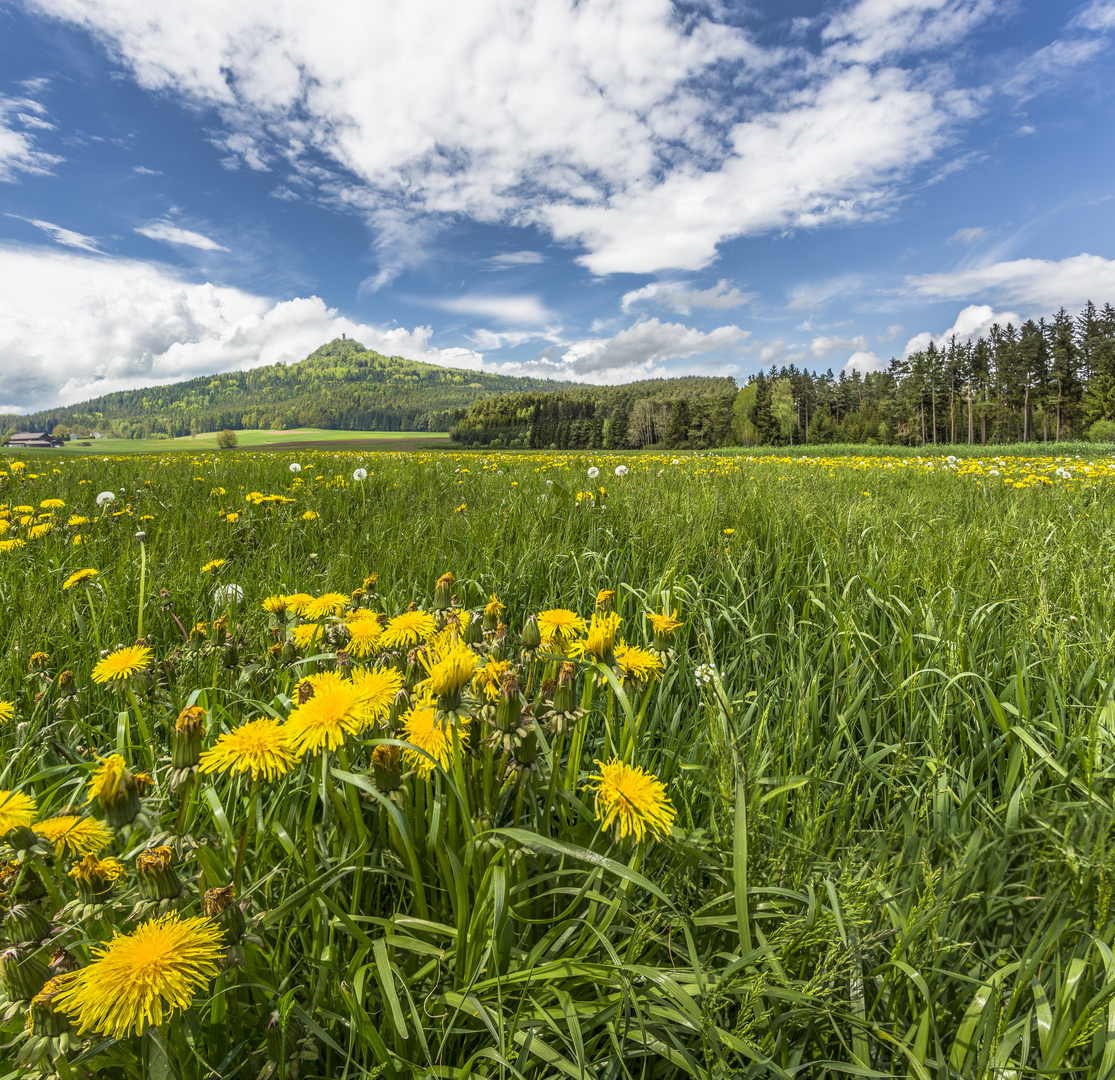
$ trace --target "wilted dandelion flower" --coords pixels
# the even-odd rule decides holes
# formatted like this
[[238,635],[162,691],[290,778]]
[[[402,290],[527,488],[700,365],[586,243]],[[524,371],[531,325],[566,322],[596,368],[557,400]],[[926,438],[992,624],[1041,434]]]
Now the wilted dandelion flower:
[[588,655],[601,662],[610,662],[612,659],[621,619],[615,612],[610,612],[602,614],[594,613],[584,639],[580,644],[580,650],[584,655]]
[[245,724],[230,733],[222,734],[212,747],[201,753],[200,768],[204,774],[226,770],[251,774],[252,780],[260,776],[269,781],[284,776],[297,761],[290,737],[283,724],[268,716]]
[[[428,700],[415,705],[403,718],[403,739],[425,753],[410,749],[404,751],[405,760],[414,767],[423,779],[428,779],[434,769],[434,761],[444,769],[449,769],[453,750],[453,738],[448,726],[438,723],[436,704]],[[463,726],[457,729],[457,736],[462,749],[467,747],[467,728]]]
[[303,606],[301,613],[305,618],[314,621],[319,621],[331,615],[337,615],[348,605],[350,598],[347,594],[336,592],[328,592],[319,597],[314,598]]
[[390,620],[384,629],[380,647],[385,649],[394,648],[409,648],[429,638],[436,631],[436,623],[434,617],[426,612],[420,610],[411,612],[404,612]]
[[616,757],[607,763],[596,760],[601,772],[589,778],[598,782],[594,786],[586,784],[586,789],[595,792],[594,808],[596,819],[601,825],[601,831],[612,829],[617,842],[631,835],[638,842],[643,841],[649,833],[654,840],[667,835],[676,815],[668,797],[665,786],[655,775],[635,766],[629,766]]
[[51,843],[56,857],[70,856],[75,857],[99,853],[112,842],[113,834],[103,822],[95,818],[72,815],[62,815],[40,821],[31,826],[34,832]]
[[116,497],[114,492],[106,490],[99,493],[96,499],[97,505],[103,507],[114,501]]
[[22,826],[29,827],[36,813],[36,804],[34,798],[20,791],[0,790],[0,837],[4,836],[15,827]]
[[672,614],[668,614],[664,607],[662,613],[648,613],[646,617],[651,623],[655,635],[664,639],[669,639],[675,631],[685,624],[677,618],[679,611],[675,608]]
[[212,572],[218,569],[222,566],[226,564],[227,560],[223,559],[213,559],[201,566],[200,571],[203,574]]
[[99,661],[92,671],[92,679],[98,683],[127,680],[138,672],[146,668],[154,653],[149,647],[136,645],[119,649]]
[[585,620],[569,609],[551,609],[539,613],[537,617],[537,626],[543,645],[555,652],[563,652],[580,632],[585,631]]
[[473,691],[478,697],[482,697],[493,703],[498,700],[503,679],[510,667],[509,661],[503,660],[489,660],[485,666],[477,670],[473,679]]
[[86,568],[77,571],[68,577],[63,584],[63,590],[66,591],[99,575],[99,571],[91,568]]
[[596,599],[596,606],[605,609],[609,608],[615,598],[616,594],[615,590],[603,588],[598,591]]
[[367,470],[358,467],[353,474],[353,479],[358,482],[362,482],[367,476]]
[[79,1034],[91,1030],[121,1040],[133,1031],[138,1035],[150,1027],[159,1027],[165,1019],[189,1007],[194,994],[218,974],[218,962],[224,953],[222,928],[204,915],[182,919],[175,913],[144,923],[128,936],[116,933],[107,947],[93,947],[94,959],[88,966],[77,971],[55,1001],[79,1026]]

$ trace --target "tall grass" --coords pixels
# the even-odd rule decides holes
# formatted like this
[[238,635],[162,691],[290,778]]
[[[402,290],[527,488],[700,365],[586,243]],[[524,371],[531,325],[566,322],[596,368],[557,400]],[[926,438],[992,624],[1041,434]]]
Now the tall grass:
[[[117,839],[122,859],[164,834],[200,889],[229,883],[240,858],[249,933],[227,968],[182,1018],[145,1036],[40,1049],[43,1070],[185,1077],[283,1075],[491,1077],[1115,1077],[1115,924],[1110,913],[1115,750],[1111,589],[1115,526],[1107,480],[1018,489],[965,474],[723,458],[490,455],[357,456],[306,452],[296,485],[283,456],[263,453],[70,460],[2,480],[8,506],[65,499],[52,534],[0,557],[0,698],[15,702],[15,720],[0,732],[5,761],[0,788],[24,787],[53,812],[83,803],[94,754],[116,749],[157,776],[150,830]],[[181,707],[202,704],[214,734],[264,714],[289,712],[297,678],[334,658],[269,662],[273,624],[258,604],[270,592],[351,590],[375,570],[381,612],[429,605],[437,578],[451,568],[462,607],[478,611],[495,591],[514,640],[530,614],[555,606],[590,614],[599,589],[612,588],[629,640],[645,642],[644,612],[677,606],[685,622],[659,687],[622,697],[584,664],[585,742],[568,784],[571,745],[543,728],[540,771],[525,785],[481,786],[455,768],[384,794],[368,772],[370,751],[385,735],[352,741],[343,760],[309,762],[258,795],[249,781],[202,776],[181,805],[167,788],[169,735]],[[669,840],[632,846],[600,831],[585,785],[596,759],[626,744],[632,759],[665,781],[678,817]],[[136,707],[89,680],[100,651],[135,640],[142,588],[144,631],[159,664]],[[56,922],[58,938],[80,958],[127,920],[133,895],[110,914]],[[228,611],[237,648],[187,645],[184,632],[227,611],[212,595],[218,584],[238,583],[246,595]],[[101,570],[93,586],[61,592],[66,576],[85,565]],[[252,506],[251,491],[289,495],[294,503]],[[94,520],[69,531],[61,523],[74,510]],[[45,872],[52,891],[67,888],[60,866]],[[34,650],[51,654],[45,669],[27,670]],[[93,504],[102,488],[118,495],[107,511]],[[14,1038],[25,1019],[14,1009],[5,1029]],[[59,685],[61,671],[73,670],[75,693]],[[199,567],[225,558],[216,578]]]

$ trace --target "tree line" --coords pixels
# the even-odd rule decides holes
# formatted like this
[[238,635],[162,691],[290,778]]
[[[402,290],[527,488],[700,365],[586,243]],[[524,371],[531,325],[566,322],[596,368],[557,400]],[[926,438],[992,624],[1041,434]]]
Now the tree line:
[[1063,308],[1048,319],[1028,320],[1019,327],[997,324],[973,341],[950,340],[892,360],[885,370],[862,374],[857,371],[820,374],[791,366],[754,375],[735,398],[732,436],[738,444],[871,443],[912,445],[1005,443],[1096,438],[1115,440],[1115,310],[1110,303],[1099,309],[1090,301],[1075,318]]

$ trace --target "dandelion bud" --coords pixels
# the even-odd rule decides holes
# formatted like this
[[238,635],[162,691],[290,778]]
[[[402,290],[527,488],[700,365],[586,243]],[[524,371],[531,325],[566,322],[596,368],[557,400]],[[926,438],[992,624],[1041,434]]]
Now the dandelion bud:
[[4,919],[3,928],[8,942],[37,942],[49,936],[51,925],[38,906],[26,904],[16,904],[9,910]]
[[98,759],[103,763],[90,782],[87,802],[96,799],[104,811],[106,820],[111,827],[118,828],[132,824],[140,810],[138,789],[133,775],[128,769],[122,755],[114,754],[105,759]]
[[216,921],[224,930],[224,944],[231,946],[240,940],[246,927],[246,923],[241,907],[234,901],[235,894],[232,885],[207,890],[204,897],[204,906],[205,914]]
[[71,1028],[69,1020],[63,1009],[56,1010],[52,1002],[69,981],[64,975],[58,975],[47,982],[38,993],[32,997],[29,1010],[28,1029],[36,1036],[46,1038],[55,1038],[64,1034]]
[[140,896],[147,900],[163,900],[175,898],[181,891],[181,883],[176,872],[173,868],[173,851],[168,846],[160,846],[145,850],[136,856],[136,870]]
[[377,789],[386,794],[397,790],[401,784],[400,770],[401,766],[401,751],[398,746],[390,745],[380,745],[375,747],[372,753],[372,776]]
[[574,663],[567,661],[562,663],[554,693],[553,702],[553,708],[555,712],[564,714],[572,711],[574,707],[576,668]]
[[16,851],[22,851],[34,847],[39,839],[28,825],[15,825],[4,837],[5,843]]
[[514,759],[519,768],[525,770],[534,768],[539,755],[539,745],[537,728],[532,724],[528,730],[522,736],[514,752]]
[[455,579],[450,571],[438,578],[435,588],[432,609],[436,611],[445,611],[451,607],[452,589]]
[[29,902],[39,899],[46,895],[46,889],[37,872],[30,865],[12,861],[0,867],[0,892],[8,903]]
[[521,637],[522,646],[525,650],[532,651],[538,649],[541,644],[541,635],[538,626],[536,616],[532,615],[527,619]]
[[502,733],[509,733],[518,728],[521,720],[521,701],[518,680],[514,672],[508,671],[503,678],[496,710],[496,725]]
[[41,991],[49,978],[49,970],[35,952],[22,953],[20,949],[13,946],[0,953],[0,978],[9,997],[14,1001],[26,1001],[31,999]]
[[172,768],[177,769],[188,769],[198,764],[202,744],[206,728],[206,710],[195,705],[183,709],[177,718],[172,748]]
[[281,651],[281,660],[285,663],[292,663],[297,657],[297,647],[293,640],[288,639],[283,645]]
[[391,731],[397,731],[402,722],[402,718],[410,709],[411,704],[409,693],[405,690],[399,690],[392,702],[388,717],[388,725]]
[[462,638],[465,643],[471,646],[483,643],[484,639],[484,632],[483,617],[478,613],[470,613],[465,617],[462,633]]

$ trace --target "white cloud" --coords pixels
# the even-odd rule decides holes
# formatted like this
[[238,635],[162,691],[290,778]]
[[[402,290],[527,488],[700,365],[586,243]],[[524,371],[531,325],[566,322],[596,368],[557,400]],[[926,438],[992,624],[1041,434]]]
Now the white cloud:
[[519,251],[500,254],[490,257],[487,261],[499,268],[541,264],[544,260],[544,255],[540,252],[532,250],[523,250]]
[[1103,31],[1115,29],[1115,2],[1111,0],[1094,0],[1091,4],[1075,16],[1069,24],[1070,28],[1078,28],[1095,31]]
[[13,214],[7,214],[6,216],[27,222],[46,233],[52,239],[61,245],[95,253],[99,253],[101,249],[96,239],[44,220],[27,218]]
[[969,227],[959,229],[949,237],[947,243],[957,243],[972,244],[984,238],[988,235],[986,229],[982,227]]
[[848,273],[821,281],[801,283],[793,288],[787,305],[788,309],[821,309],[834,300],[858,293],[865,287],[865,280],[862,276],[854,273]]
[[136,228],[135,232],[154,240],[176,245],[190,246],[205,251],[218,251],[227,252],[229,249],[201,233],[182,228],[164,220],[158,220]]
[[942,333],[934,334],[928,331],[924,331],[909,339],[903,352],[903,358],[927,348],[931,342],[939,348],[947,346],[950,340],[955,336],[958,342],[965,343],[986,335],[992,326],[996,323],[1004,327],[1008,324],[1013,324],[1017,327],[1022,321],[1017,313],[1009,311],[996,312],[991,305],[969,305],[960,311],[953,325]]
[[53,126],[44,119],[45,109],[35,101],[28,99],[14,99],[0,96],[0,182],[14,182],[20,173],[39,175],[49,174],[52,166],[62,161],[61,157],[36,148],[33,136],[23,129],[44,130]]
[[1045,90],[1106,50],[1106,44],[1102,38],[1084,38],[1059,39],[1038,50],[1021,65],[1015,75],[1004,84],[1004,91],[1025,101]]
[[553,322],[555,317],[537,297],[528,295],[514,296],[504,296],[473,294],[455,298],[442,298],[425,301],[430,305],[447,311],[463,314],[484,316],[509,325],[544,326]]
[[[945,73],[918,69],[918,53],[949,45],[987,16],[993,0],[861,0],[828,22],[822,45],[759,45],[743,30],[720,20],[718,4],[680,8],[668,0],[513,0],[509,2],[418,0],[398,6],[327,0],[311,6],[255,0],[224,4],[163,0],[154,19],[145,0],[32,0],[43,11],[86,27],[103,41],[146,89],[181,94],[193,105],[217,110],[224,127],[214,138],[236,163],[287,174],[277,190],[300,190],[364,214],[376,234],[394,217],[465,218],[547,228],[557,239],[585,246],[582,262],[595,274],[702,269],[725,239],[775,230],[861,220],[888,211],[912,171],[940,156],[957,124],[975,115],[975,98],[951,85]],[[380,236],[377,247],[388,263],[368,283],[373,289],[395,274],[393,242]]]
[[1063,306],[1076,307],[1091,299],[1101,302],[1115,294],[1115,261],[1086,253],[1056,261],[1032,258],[998,262],[986,266],[941,273],[909,276],[905,280],[907,294],[938,300],[951,299],[965,300],[986,297],[997,303],[1048,312]]
[[24,411],[78,401],[114,390],[173,381],[203,374],[299,360],[326,341],[345,333],[382,353],[456,367],[480,367],[482,355],[465,348],[438,349],[430,345],[431,327],[385,328],[360,324],[344,317],[315,295],[278,301],[232,288],[188,282],[170,267],[133,260],[113,259],[52,250],[0,246],[0,354],[5,358],[4,397],[0,409]]
[[703,290],[693,287],[692,283],[680,281],[655,282],[624,294],[621,305],[625,313],[640,303],[648,303],[685,315],[691,314],[692,310],[701,308],[723,310],[740,307],[756,297],[756,293],[746,293],[721,278],[715,285]]
[[868,342],[862,334],[851,338],[841,338],[825,336],[816,337],[810,342],[809,351],[813,359],[820,359],[834,352],[845,351],[852,349],[864,353],[868,348]]
[[864,350],[854,352],[845,364],[843,370],[849,373],[857,369],[861,374],[885,370],[889,365],[889,360],[885,360],[879,357],[873,352]]
[[141,175],[156,176],[164,175],[161,170],[156,170],[143,166],[138,165],[133,167],[133,172]]

